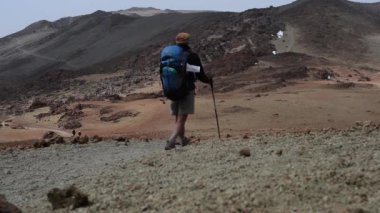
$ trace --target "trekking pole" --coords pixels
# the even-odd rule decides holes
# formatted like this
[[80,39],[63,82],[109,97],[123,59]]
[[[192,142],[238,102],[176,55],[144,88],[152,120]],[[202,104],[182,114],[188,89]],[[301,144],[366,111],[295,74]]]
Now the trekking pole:
[[215,113],[217,125],[218,130],[218,134],[220,141],[221,139],[220,131],[219,122],[218,115],[216,105],[215,97],[214,92],[213,81],[211,81],[211,88],[213,100]]

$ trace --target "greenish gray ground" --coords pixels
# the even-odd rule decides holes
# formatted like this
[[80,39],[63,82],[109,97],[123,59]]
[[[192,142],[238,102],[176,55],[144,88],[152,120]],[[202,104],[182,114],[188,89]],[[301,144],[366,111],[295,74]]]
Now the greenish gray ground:
[[[155,152],[147,157],[135,157],[128,160],[110,162],[107,168],[98,169],[90,163],[98,173],[81,176],[72,181],[81,190],[89,195],[94,204],[88,208],[76,209],[77,212],[249,212],[341,212],[353,208],[363,209],[372,212],[380,212],[380,131],[359,130],[354,131],[278,136],[258,136],[247,139],[232,139],[222,142],[214,141],[214,148],[210,141],[167,152],[161,151]],[[44,193],[32,200],[20,204],[26,212],[51,212],[51,208]],[[250,148],[251,157],[241,157],[238,152],[242,148]],[[18,188],[18,178],[16,173],[14,188]],[[60,156],[70,155],[71,150],[68,150]],[[96,145],[105,152],[103,145]],[[91,148],[82,151],[94,152]],[[19,192],[27,195],[29,191]],[[152,142],[149,146],[156,146]]]

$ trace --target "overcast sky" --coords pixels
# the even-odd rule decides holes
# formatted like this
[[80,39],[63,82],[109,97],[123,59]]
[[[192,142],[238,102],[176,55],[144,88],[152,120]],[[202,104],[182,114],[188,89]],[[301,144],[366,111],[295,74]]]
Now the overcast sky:
[[[163,0],[0,0],[0,38],[20,30],[32,23],[41,20],[46,20],[53,21],[63,17],[82,15],[91,13],[97,10],[114,11],[116,10],[127,9],[131,7],[153,7],[163,9],[207,10],[230,11],[242,11],[253,8],[258,8],[267,7],[271,5],[277,6],[293,2],[293,0],[189,0],[185,1]],[[362,2],[378,2],[379,0],[356,0]]]

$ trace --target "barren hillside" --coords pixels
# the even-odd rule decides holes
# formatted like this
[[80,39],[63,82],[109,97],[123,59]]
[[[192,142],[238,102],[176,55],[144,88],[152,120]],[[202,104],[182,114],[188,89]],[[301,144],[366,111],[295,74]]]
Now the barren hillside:
[[[162,47],[172,42],[174,36],[177,32],[186,31],[192,33],[193,49],[198,52],[209,70],[220,75],[227,75],[243,72],[258,62],[262,56],[270,55],[277,48],[283,52],[293,51],[317,57],[321,56],[339,63],[348,63],[352,66],[365,66],[376,68],[380,51],[380,3],[370,4],[355,3],[345,0],[299,0],[293,3],[278,8],[254,9],[239,13],[212,12],[190,13],[168,11],[151,13],[159,10],[152,8],[133,8],[124,12],[146,12],[154,16],[122,15],[117,13],[99,11],[92,14],[76,17],[64,18],[55,22],[40,21],[15,34],[0,39],[0,98],[5,99],[26,99],[42,94],[47,94],[72,88],[72,79],[89,74],[123,72],[125,76],[144,76],[140,81],[145,82],[155,79],[159,52]],[[286,37],[279,39],[275,36],[279,30],[285,30]],[[122,82],[127,87],[135,82],[135,78],[129,78]],[[271,43],[275,40],[282,44],[283,48]],[[102,91],[105,86],[103,85],[93,90]],[[74,86],[82,82],[74,82]],[[129,90],[125,88],[121,93]]]
[[366,37],[372,35],[380,35],[380,20],[379,3],[371,4],[366,4],[350,2],[345,0],[299,0],[291,4],[278,8],[279,16],[288,24],[295,28],[298,33],[296,43],[302,46],[303,52],[310,54],[328,57],[348,62],[352,64],[359,63],[363,64],[367,62],[374,64],[378,63],[374,56],[368,52],[372,44],[365,41]]

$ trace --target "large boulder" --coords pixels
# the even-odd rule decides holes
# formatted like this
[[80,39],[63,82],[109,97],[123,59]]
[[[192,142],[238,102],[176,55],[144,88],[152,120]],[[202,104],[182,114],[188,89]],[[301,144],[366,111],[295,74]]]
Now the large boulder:
[[36,100],[33,100],[28,109],[31,111],[32,111],[39,108],[47,107],[48,105],[48,103],[39,99],[34,99]]
[[65,189],[61,189],[55,188],[49,191],[47,195],[48,199],[52,206],[53,210],[57,209],[66,208],[76,209],[77,208],[89,206],[91,204],[89,200],[87,195],[78,190],[75,186],[69,186],[71,187]]

